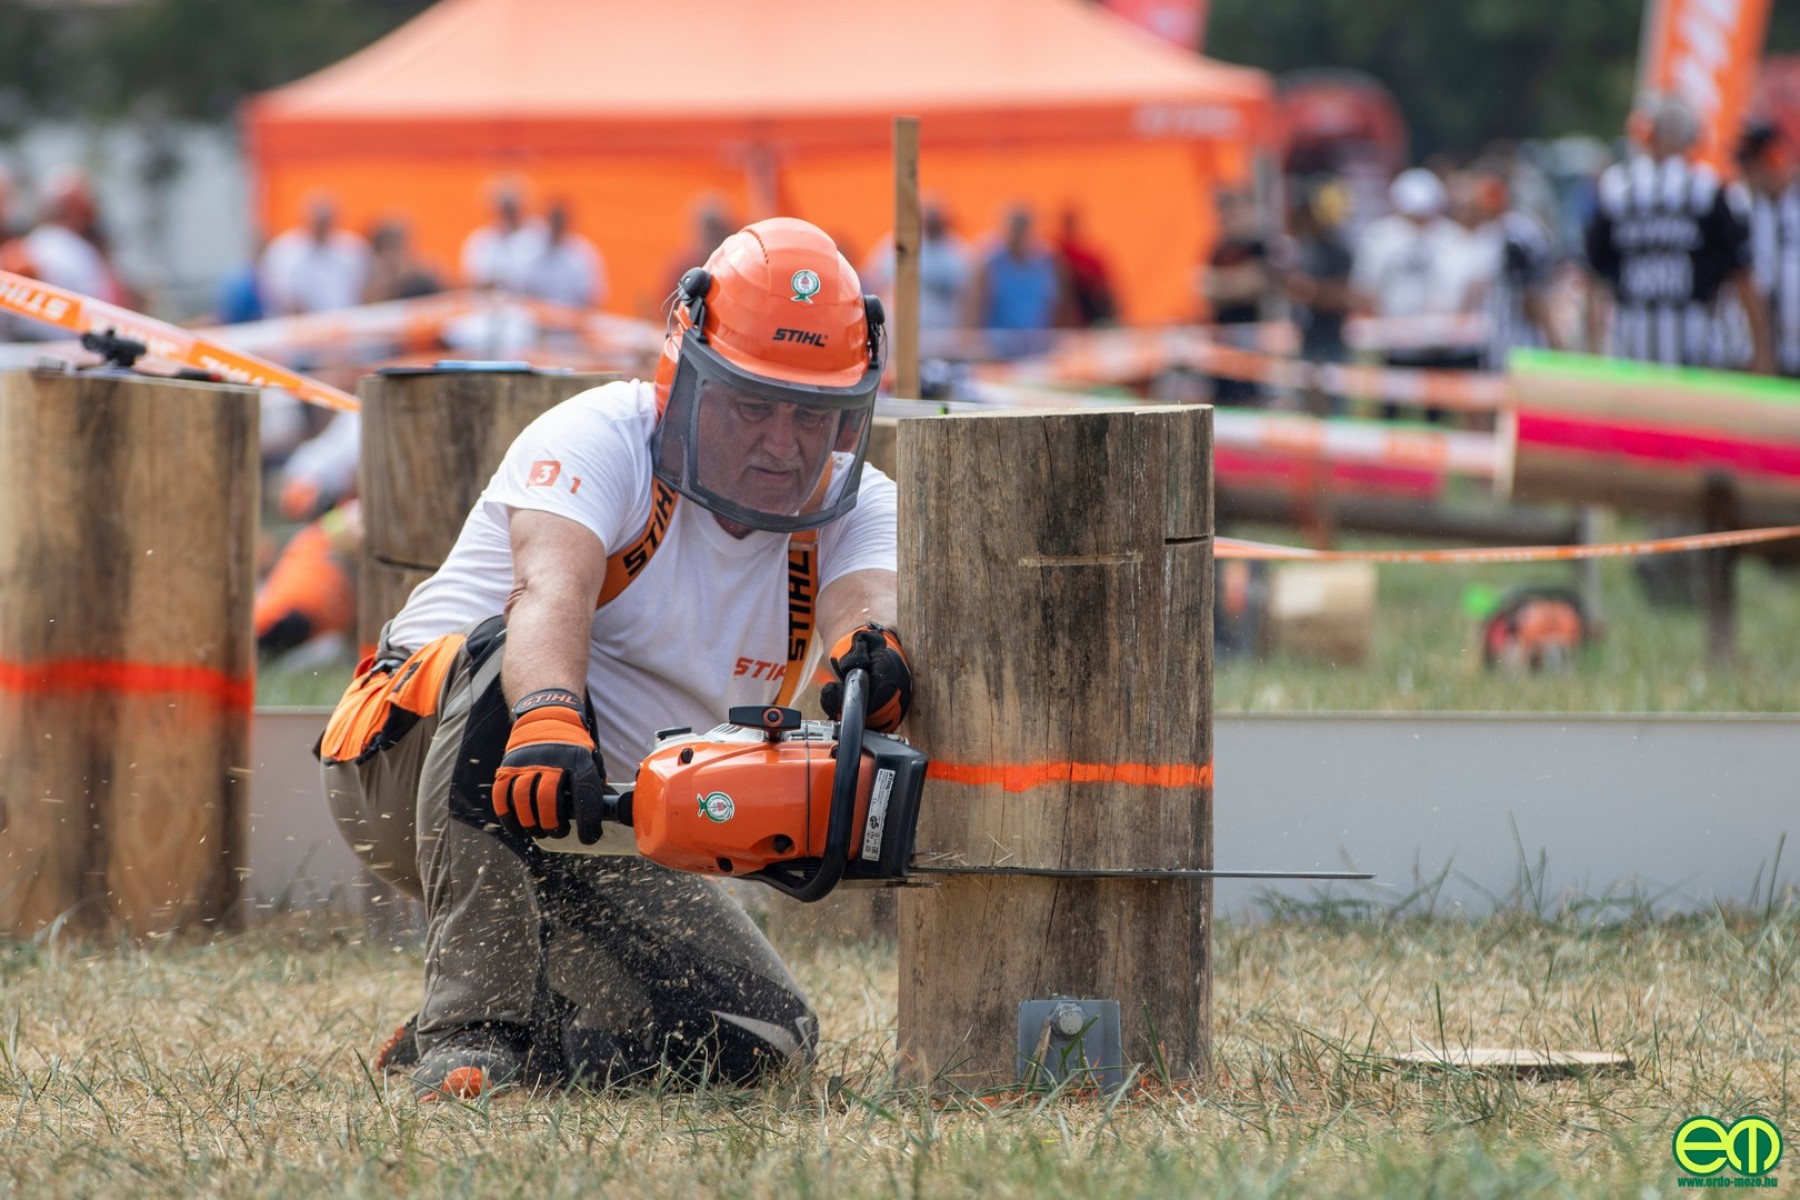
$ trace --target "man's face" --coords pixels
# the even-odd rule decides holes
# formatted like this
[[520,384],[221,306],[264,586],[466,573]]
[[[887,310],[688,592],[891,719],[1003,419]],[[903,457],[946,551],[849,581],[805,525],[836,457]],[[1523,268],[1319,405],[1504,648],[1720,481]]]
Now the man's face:
[[748,508],[783,516],[798,513],[813,491],[837,439],[843,414],[837,411],[771,401],[739,393],[723,385],[709,382],[701,390],[698,424],[700,485],[716,494]]

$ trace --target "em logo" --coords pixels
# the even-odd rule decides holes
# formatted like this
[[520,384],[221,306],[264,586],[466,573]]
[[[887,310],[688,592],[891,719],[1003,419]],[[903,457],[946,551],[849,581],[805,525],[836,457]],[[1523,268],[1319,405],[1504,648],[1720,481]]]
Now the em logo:
[[[1772,1187],[1777,1183],[1771,1174],[1782,1156],[1783,1142],[1779,1129],[1768,1119],[1748,1115],[1728,1124],[1707,1116],[1695,1116],[1681,1123],[1672,1137],[1672,1154],[1677,1165],[1688,1175],[1677,1182],[1680,1187]],[[1732,1179],[1719,1175],[1728,1164],[1739,1178]]]

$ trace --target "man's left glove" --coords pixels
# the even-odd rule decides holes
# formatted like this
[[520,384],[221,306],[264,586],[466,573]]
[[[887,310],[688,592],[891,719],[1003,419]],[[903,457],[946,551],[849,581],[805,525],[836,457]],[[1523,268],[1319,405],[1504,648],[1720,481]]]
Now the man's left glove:
[[840,639],[831,649],[830,664],[838,679],[821,687],[820,698],[822,709],[833,720],[841,719],[843,692],[841,681],[850,670],[859,668],[868,672],[870,682],[865,725],[868,729],[881,733],[891,733],[901,724],[910,708],[913,686],[911,671],[896,632],[881,625],[869,623]]
[[492,789],[492,804],[498,820],[511,832],[537,838],[564,837],[573,825],[581,842],[590,845],[600,839],[604,801],[608,792],[601,757],[585,723],[579,698],[566,690],[550,689],[526,696],[514,709],[515,721]]

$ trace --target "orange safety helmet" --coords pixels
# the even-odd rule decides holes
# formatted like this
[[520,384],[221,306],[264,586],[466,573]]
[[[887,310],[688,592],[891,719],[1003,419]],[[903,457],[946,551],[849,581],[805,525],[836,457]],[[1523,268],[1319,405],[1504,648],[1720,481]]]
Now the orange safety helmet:
[[817,528],[854,507],[885,349],[885,320],[879,298],[863,294],[856,273],[823,230],[795,218],[773,218],[752,224],[725,239],[703,266],[686,271],[678,285],[655,385],[660,420],[652,449],[657,478],[726,519],[753,528],[781,531]]

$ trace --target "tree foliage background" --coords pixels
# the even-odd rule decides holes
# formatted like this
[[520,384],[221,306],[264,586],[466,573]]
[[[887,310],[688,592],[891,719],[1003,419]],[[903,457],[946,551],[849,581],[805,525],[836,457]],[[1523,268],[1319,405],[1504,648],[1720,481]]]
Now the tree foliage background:
[[[1415,157],[1436,153],[1471,154],[1492,139],[1587,133],[1610,136],[1620,131],[1632,97],[1644,0],[1295,0],[1212,0],[1205,52],[1212,57],[1261,67],[1276,73],[1321,66],[1356,68],[1377,78],[1394,94],[1410,124]],[[1774,0],[1768,44],[1770,53],[1800,52],[1800,4]]]
[[296,79],[361,48],[428,6],[431,0],[140,0],[136,3],[79,3],[72,0],[0,0],[0,136],[33,117],[136,115],[208,119],[229,119],[245,96]]

